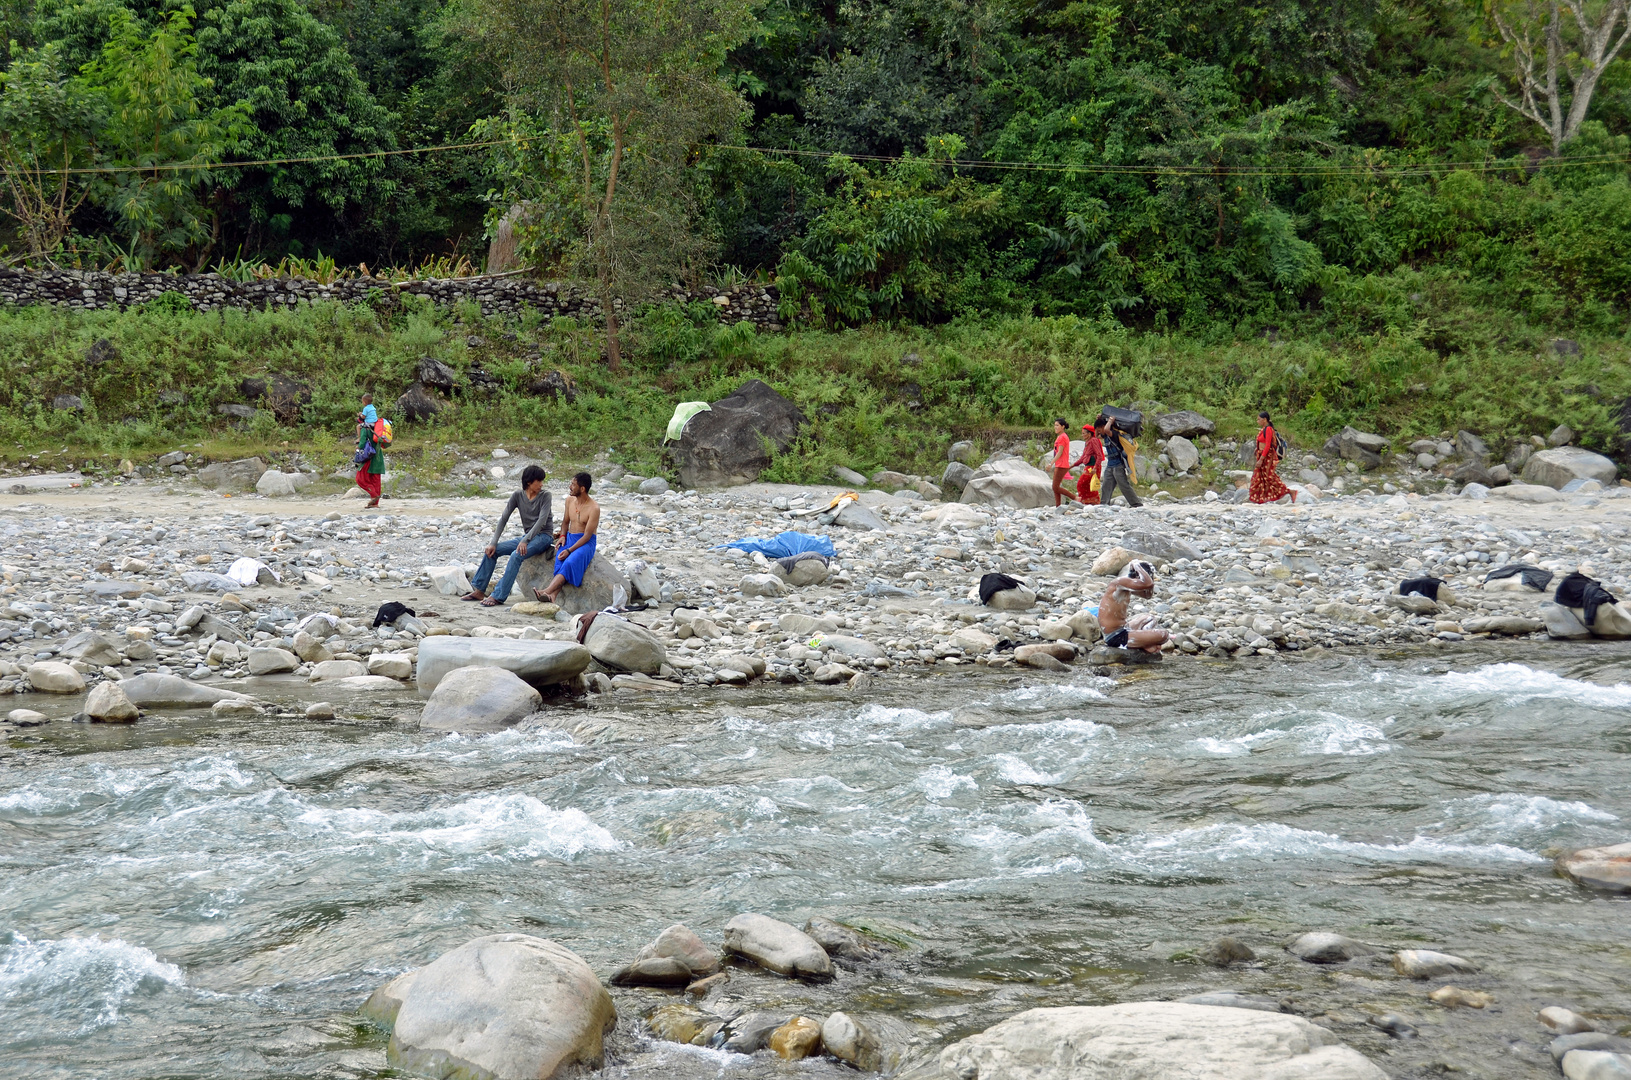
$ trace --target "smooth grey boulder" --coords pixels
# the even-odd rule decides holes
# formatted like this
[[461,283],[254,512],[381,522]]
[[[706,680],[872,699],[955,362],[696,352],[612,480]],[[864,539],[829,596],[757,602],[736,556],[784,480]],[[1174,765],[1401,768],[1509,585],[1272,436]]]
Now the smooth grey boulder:
[[478,733],[497,731],[516,723],[541,707],[542,697],[538,690],[507,670],[493,667],[463,667],[449,672],[439,680],[423,709],[420,720],[420,730]]
[[36,692],[76,694],[84,690],[86,683],[83,675],[68,664],[58,661],[44,661],[31,664],[26,670],[28,681]]
[[827,579],[831,571],[827,560],[817,557],[798,559],[789,570],[779,559],[771,563],[771,572],[791,587],[805,587],[821,583]]
[[832,521],[838,526],[866,531],[885,531],[888,527],[887,523],[871,508],[856,501],[848,501],[841,507]]
[[942,474],[940,485],[945,491],[960,496],[969,481],[974,475],[975,470],[964,462],[955,460],[948,463]]
[[1186,472],[1198,466],[1200,461],[1199,451],[1188,439],[1181,436],[1173,436],[1167,442],[1166,453],[1174,468],[1180,472]]
[[1142,553],[1156,560],[1174,561],[1183,558],[1197,561],[1206,558],[1205,554],[1193,545],[1179,538],[1146,530],[1132,530],[1124,535],[1121,546],[1135,553]]
[[[561,610],[573,615],[626,606],[632,597],[632,584],[627,576],[606,557],[597,552],[584,574],[581,586],[566,585],[559,594],[558,605]],[[536,555],[524,562],[517,576],[513,597],[532,600],[534,588],[543,589],[554,577],[553,559]],[[621,589],[621,602],[617,595]]]
[[1052,481],[1049,475],[1016,457],[988,461],[975,470],[964,486],[960,502],[967,504],[985,504],[1017,509],[1026,509],[1052,505]]
[[865,1022],[840,1011],[830,1014],[822,1024],[822,1043],[826,1051],[835,1057],[863,1071],[872,1072],[880,1071],[883,1061],[882,1043],[876,1032]]
[[474,666],[499,668],[513,673],[535,687],[554,685],[568,680],[583,672],[592,660],[589,650],[575,642],[439,636],[420,641],[416,673],[416,685],[422,696],[429,696],[443,677],[455,669]]
[[1521,476],[1526,483],[1542,485],[1560,490],[1573,480],[1596,480],[1607,486],[1616,482],[1617,468],[1609,458],[1578,447],[1564,446],[1535,452],[1524,465]]
[[218,462],[204,467],[198,474],[199,481],[206,488],[221,490],[246,492],[252,490],[269,466],[258,456],[226,462]]
[[808,935],[832,958],[864,962],[878,959],[882,954],[881,950],[857,932],[832,920],[817,916],[808,920],[802,931]]
[[1454,974],[1471,974],[1479,970],[1472,962],[1450,954],[1428,950],[1402,950],[1393,954],[1392,965],[1395,971],[1404,976],[1415,979],[1433,979]]
[[1564,1077],[1568,1080],[1631,1080],[1631,1054],[1586,1050],[1573,1050],[1564,1055],[1561,1064]]
[[684,924],[675,923],[664,929],[652,943],[644,947],[636,957],[637,961],[658,958],[674,959],[684,964],[695,976],[706,976],[718,970],[720,958],[718,950],[711,948]]
[[1561,874],[1581,885],[1609,892],[1631,893],[1631,842],[1612,846],[1576,850],[1559,858],[1556,865]]
[[1313,963],[1331,964],[1343,962],[1375,952],[1371,947],[1342,935],[1328,932],[1311,932],[1299,936],[1287,945],[1287,951],[1301,959]]
[[806,420],[800,409],[761,380],[750,379],[729,396],[712,403],[709,410],[693,416],[670,451],[682,485],[689,488],[753,483],[771,463],[771,454],[787,449]]
[[250,648],[247,664],[249,674],[255,676],[292,672],[300,665],[299,659],[294,653],[284,649],[269,647]]
[[1556,1062],[1561,1063],[1568,1054],[1582,1051],[1586,1051],[1622,1054],[1631,1053],[1631,1039],[1606,1033],[1592,1032],[1562,1036],[1552,1039],[1547,1049]]
[[788,587],[785,581],[775,573],[746,574],[741,580],[739,587],[744,598],[764,597],[771,598],[780,598],[787,593]]
[[204,685],[173,675],[148,672],[120,681],[120,688],[133,703],[142,708],[181,707],[209,707],[222,700],[251,700],[247,695],[224,689]]
[[368,671],[365,665],[358,661],[329,659],[316,662],[308,677],[310,682],[341,679],[367,675]]
[[603,1040],[616,1024],[613,1002],[595,974],[580,957],[553,941],[520,934],[498,934],[476,939],[445,954],[416,973],[396,1014],[386,1062],[394,1069],[457,1080],[547,1080],[572,1074],[576,1067],[599,1069],[604,1064]]
[[315,478],[311,473],[289,473],[278,470],[269,469],[260,476],[255,485],[256,492],[263,497],[272,498],[285,498],[292,497],[311,484]]
[[70,659],[77,659],[96,666],[118,666],[123,658],[117,644],[111,639],[93,631],[83,631],[69,638],[58,650],[58,656]]
[[1546,485],[1525,483],[1515,483],[1493,489],[1491,494],[1498,497],[1531,504],[1553,503],[1566,501],[1566,497],[1561,492]]
[[1097,1007],[1088,1006],[1030,1009],[943,1050],[933,1068],[908,1073],[913,1080],[1174,1080],[1388,1080],[1384,1072],[1358,1052],[1341,1044],[1331,1032],[1297,1016],[1238,1008],[1171,1002],[1139,1002]]
[[1036,592],[1023,584],[1010,589],[1003,589],[993,594],[986,605],[994,610],[1017,611],[1027,610],[1036,604],[1037,598]]
[[138,717],[139,710],[120,687],[118,681],[102,681],[92,688],[86,700],[83,712],[94,721],[120,723],[134,722]]
[[858,659],[875,659],[884,657],[886,653],[880,646],[860,638],[843,635],[828,635],[822,637],[820,647],[825,650],[832,650],[846,657]]
[[1204,435],[1209,436],[1215,433],[1216,427],[1215,423],[1203,415],[1191,410],[1180,410],[1154,416],[1152,423],[1159,437],[1169,439],[1176,437],[1192,438]]
[[1549,636],[1556,639],[1571,640],[1589,639],[1593,634],[1570,609],[1554,603],[1545,603],[1540,606],[1538,613]]
[[660,956],[637,960],[612,975],[609,981],[615,986],[684,986],[693,981],[694,976],[689,966],[683,961],[672,957]]
[[814,939],[791,925],[757,913],[742,913],[727,922],[724,932],[725,952],[739,955],[777,973],[815,980],[831,979],[832,975],[831,958]]
[[615,616],[601,614],[595,619],[584,639],[584,645],[595,660],[607,667],[620,671],[639,672],[649,675],[657,675],[667,660],[666,648],[659,637],[646,628]]

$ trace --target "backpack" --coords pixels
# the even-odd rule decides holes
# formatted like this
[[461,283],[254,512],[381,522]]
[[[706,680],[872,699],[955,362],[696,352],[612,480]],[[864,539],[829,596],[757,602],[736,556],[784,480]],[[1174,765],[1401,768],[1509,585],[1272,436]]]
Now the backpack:
[[393,443],[394,431],[391,421],[382,417],[375,422],[373,429],[373,440],[379,448],[387,448]]
[[1279,432],[1275,429],[1274,446],[1275,454],[1277,459],[1284,460],[1288,447],[1288,443]]

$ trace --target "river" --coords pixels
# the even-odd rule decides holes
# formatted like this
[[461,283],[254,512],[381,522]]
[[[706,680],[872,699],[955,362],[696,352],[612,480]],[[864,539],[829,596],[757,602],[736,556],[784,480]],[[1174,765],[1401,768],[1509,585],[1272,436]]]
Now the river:
[[[434,738],[388,716],[416,709],[406,693],[351,723],[306,721],[295,707],[315,694],[285,686],[286,716],[247,719],[167,714],[125,728],[55,723],[14,738],[0,766],[0,1077],[369,1076],[384,1070],[384,1042],[354,1011],[385,980],[481,933],[520,931],[560,940],[606,976],[671,921],[682,921],[714,943],[729,916],[750,909],[795,922],[819,913],[862,925],[902,945],[889,961],[815,988],[737,969],[728,1001],[892,1015],[909,1053],[921,1053],[1033,1005],[1163,999],[1223,988],[1268,994],[1335,1031],[1397,1078],[1444,1074],[1498,1078],[1555,1075],[1534,1011],[1548,1003],[1621,1016],[1631,995],[1630,901],[1587,893],[1552,873],[1559,849],[1625,841],[1631,813],[1631,650],[1530,643],[1221,663],[1170,662],[1117,683],[1082,673],[1009,677],[978,671],[895,681],[858,693],[807,687],[606,698],[560,712],[567,729]],[[1495,993],[1490,1010],[1442,1010],[1378,959],[1329,970],[1292,959],[1280,946],[1304,930],[1337,930],[1384,948],[1436,947],[1477,961],[1482,973],[1456,982]],[[639,1035],[641,1013],[667,998],[655,991],[616,991],[621,1031],[612,1044],[611,1076],[779,1076],[779,1063],[649,1042]],[[1251,945],[1260,962],[1226,971],[1196,962],[1193,951],[1225,933]],[[1366,1020],[1390,1011],[1420,1032],[1398,1040]],[[840,1076],[830,1062],[801,1070]]]

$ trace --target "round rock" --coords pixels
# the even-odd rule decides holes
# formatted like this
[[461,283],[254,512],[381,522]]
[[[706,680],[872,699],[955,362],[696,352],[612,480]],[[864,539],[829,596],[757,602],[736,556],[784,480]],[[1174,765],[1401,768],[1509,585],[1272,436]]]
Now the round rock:
[[439,1077],[478,1080],[550,1080],[578,1066],[599,1070],[603,1063],[603,1038],[617,1022],[612,1001],[589,966],[577,955],[553,941],[517,934],[500,934],[476,939],[442,956],[418,972],[400,1005],[386,1059],[392,1068]]
[[497,731],[514,724],[537,709],[542,703],[541,693],[511,672],[500,668],[482,667],[458,668],[441,678],[422,712],[420,723],[421,730],[479,733]]
[[58,661],[41,661],[29,666],[26,673],[29,681],[35,691],[47,693],[79,693],[85,689],[85,678],[68,664]]
[[1326,932],[1312,932],[1301,935],[1288,944],[1287,951],[1301,959],[1313,963],[1342,963],[1357,957],[1371,954],[1373,950],[1362,943],[1338,934]]
[[811,979],[822,980],[832,978],[832,964],[829,956],[813,938],[789,924],[755,913],[742,913],[727,922],[724,932],[724,951],[741,956],[777,973]]

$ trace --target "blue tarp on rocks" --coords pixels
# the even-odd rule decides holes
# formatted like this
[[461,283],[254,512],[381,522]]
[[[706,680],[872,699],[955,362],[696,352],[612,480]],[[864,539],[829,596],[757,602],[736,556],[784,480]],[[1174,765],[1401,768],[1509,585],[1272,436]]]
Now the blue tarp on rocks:
[[832,558],[837,555],[829,537],[812,535],[788,530],[769,540],[749,538],[729,542],[720,547],[739,549],[750,553],[761,552],[768,558],[779,559],[806,552],[813,552]]

